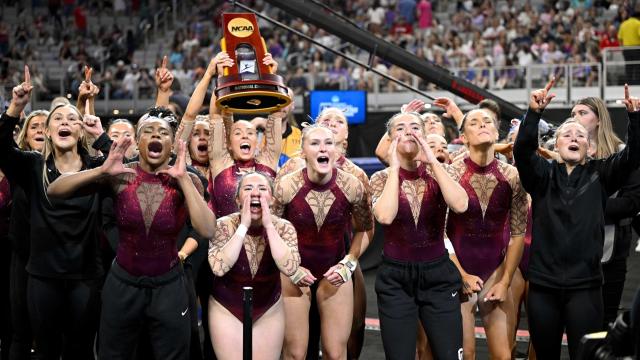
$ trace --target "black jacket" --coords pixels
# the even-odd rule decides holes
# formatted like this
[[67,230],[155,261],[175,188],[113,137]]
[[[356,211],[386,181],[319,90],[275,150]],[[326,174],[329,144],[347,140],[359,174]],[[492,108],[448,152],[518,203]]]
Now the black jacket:
[[541,114],[530,109],[521,124],[514,148],[515,161],[525,190],[531,194],[532,200],[533,230],[529,274],[532,283],[554,288],[576,289],[600,286],[602,282],[601,260],[602,256],[605,217],[604,213],[607,198],[625,184],[631,172],[637,168],[640,163],[640,112],[629,113],[628,143],[625,149],[605,159],[587,161],[584,165],[577,165],[568,176],[565,164],[554,161],[550,163],[537,155],[538,140],[537,133]]
[[[28,216],[29,234],[29,258],[26,270],[32,275],[49,278],[68,279],[97,279],[103,274],[99,249],[100,219],[100,194],[85,195],[81,194],[64,200],[48,199],[42,179],[44,160],[41,153],[22,151],[14,147],[13,130],[19,119],[3,113],[0,119],[0,167],[10,181],[22,187],[28,201],[28,210],[22,213]],[[80,152],[84,169],[99,166],[104,159],[91,158],[86,152]],[[46,164],[46,174],[51,183],[60,175],[53,160],[49,158]]]

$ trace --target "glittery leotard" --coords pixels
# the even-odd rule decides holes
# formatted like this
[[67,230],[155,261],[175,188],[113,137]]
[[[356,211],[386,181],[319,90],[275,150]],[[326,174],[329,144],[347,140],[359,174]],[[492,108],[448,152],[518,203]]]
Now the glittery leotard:
[[449,212],[447,227],[447,233],[460,263],[466,272],[479,276],[486,281],[495,270],[503,261],[509,241],[509,232],[504,229],[509,226],[512,192],[512,188],[505,175],[500,171],[499,160],[493,160],[489,165],[482,167],[475,163],[467,156],[463,161],[466,167],[459,180],[460,185],[465,189],[469,198],[467,212],[460,214]]
[[243,173],[242,169],[253,168],[256,172],[261,172],[275,179],[275,171],[269,167],[255,162],[255,160],[251,160],[246,162],[234,161],[233,165],[223,170],[217,175],[213,181],[213,192],[210,193],[212,205],[210,207],[215,211],[217,219],[238,211],[235,196],[236,186]]
[[[248,258],[245,248],[241,250],[238,258],[233,267],[223,277],[216,277],[212,287],[212,296],[222,305],[241,321],[243,320],[243,286],[252,286],[253,309],[252,316],[254,322],[277,302],[281,295],[280,271],[272,257],[266,231],[261,226],[248,228],[247,236],[256,237],[260,236],[260,241],[264,242],[265,248],[255,275],[252,275]],[[239,213],[229,215],[238,219],[236,223],[239,224]],[[237,225],[231,231],[235,232]]]
[[521,272],[524,279],[528,281],[528,269],[529,265],[530,251],[532,235],[532,211],[530,206],[527,213],[527,226],[525,235],[524,240],[524,244],[523,253],[519,264],[519,268]]
[[[316,278],[321,279],[326,271],[332,266],[338,263],[345,256],[345,248],[344,235],[351,222],[352,205],[336,181],[337,169],[334,169],[331,179],[323,186],[309,181],[306,167],[302,172],[304,183],[289,203],[285,206],[283,218],[289,220],[295,228],[298,236],[298,245],[301,258],[301,266],[308,268]],[[331,203],[329,208],[324,214],[315,214],[309,203],[317,205],[321,208]],[[324,212],[320,208],[318,212]]]
[[[384,235],[384,243],[383,252],[386,257],[400,261],[421,262],[434,260],[446,254],[444,243],[444,227],[447,207],[438,184],[428,172],[424,163],[414,171],[399,168],[399,191],[398,208],[396,216],[390,225],[383,225]],[[372,177],[372,184],[375,197],[379,197],[386,182],[387,172],[383,170]],[[419,203],[411,204],[406,192],[411,192]],[[383,177],[384,181],[376,186],[374,182],[379,182],[378,177]]]
[[127,177],[127,182],[115,198],[114,207],[119,234],[119,244],[117,250],[116,258],[119,265],[133,276],[157,276],[165,273],[178,263],[178,259],[176,243],[179,233],[185,224],[187,213],[183,197],[175,180],[166,175],[156,175],[145,172],[138,165],[134,165],[136,176]]

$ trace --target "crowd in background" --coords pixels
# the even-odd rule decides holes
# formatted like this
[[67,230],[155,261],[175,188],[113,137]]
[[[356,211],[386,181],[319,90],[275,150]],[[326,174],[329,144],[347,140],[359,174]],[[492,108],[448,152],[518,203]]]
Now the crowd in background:
[[[565,64],[590,64],[571,68],[574,86],[593,86],[598,79],[596,64],[602,62],[602,48],[619,46],[618,31],[621,23],[634,14],[631,2],[623,0],[605,1],[461,1],[453,2],[421,0],[351,0],[320,2],[330,11],[345,16],[353,25],[371,32],[434,64],[445,68],[481,87],[495,89],[523,87],[526,76],[522,66],[540,64],[555,65],[543,71],[544,76],[555,75],[560,86],[567,78]],[[6,19],[0,20],[0,83],[15,84],[21,63],[37,61],[41,56],[36,49],[45,45],[56,50],[61,64],[67,64],[64,88],[73,93],[82,79],[82,66],[88,64],[99,70],[95,81],[114,98],[133,98],[134,81],[140,81],[141,98],[149,98],[151,73],[163,55],[170,55],[170,66],[184,91],[189,93],[203,74],[207,59],[219,51],[220,13],[233,10],[231,3],[210,0],[194,1],[187,5],[192,14],[175,29],[172,40],[146,59],[156,59],[156,64],[135,64],[134,54],[143,44],[145,33],[155,13],[172,4],[164,1],[116,1],[108,4],[98,1],[53,0],[47,2],[33,1],[34,9],[42,8],[42,13],[19,8],[18,26],[9,26]],[[372,90],[377,86],[383,91],[397,91],[401,88],[301,38],[264,20],[260,20],[259,25],[269,51],[280,64],[288,85],[298,94],[310,89],[343,88]],[[263,0],[245,2],[260,12],[286,24],[325,45],[367,62],[369,54],[308,23],[286,14]],[[42,94],[56,92],[59,83],[48,81],[44,69],[32,68],[36,91]],[[407,71],[376,58],[373,64],[375,69],[409,83],[413,81]],[[116,22],[110,25],[90,23],[97,16],[126,16],[131,16],[128,27]],[[418,81],[420,89],[434,90],[435,85]],[[490,76],[490,68],[496,69]]]

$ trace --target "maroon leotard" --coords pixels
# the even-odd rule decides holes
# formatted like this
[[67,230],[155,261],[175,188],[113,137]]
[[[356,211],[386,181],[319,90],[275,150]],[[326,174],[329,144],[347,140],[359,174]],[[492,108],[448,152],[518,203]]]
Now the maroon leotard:
[[[230,270],[223,277],[216,277],[212,287],[212,296],[222,305],[241,321],[243,320],[243,308],[242,295],[244,286],[253,286],[253,308],[252,317],[254,322],[277,302],[281,295],[281,287],[280,272],[272,256],[266,231],[261,227],[250,227],[246,235],[254,237],[261,236],[260,241],[264,242],[265,248],[256,273],[252,276],[248,257],[244,246],[240,253],[238,259]],[[240,213],[234,213],[229,216],[230,222],[234,225],[231,231],[235,232],[240,221]],[[221,218],[218,223],[229,221],[229,219]],[[275,221],[283,221],[279,219]]]
[[251,160],[246,162],[234,161],[233,165],[223,170],[217,175],[213,181],[213,192],[210,192],[212,204],[210,207],[216,212],[216,217],[222,217],[238,211],[238,207],[236,202],[235,195],[237,183],[243,174],[245,169],[249,169],[269,175],[272,179],[275,178],[275,171],[268,166],[255,162],[255,160]]
[[[302,266],[308,269],[319,280],[330,267],[337,264],[345,255],[345,234],[351,223],[352,215],[355,221],[354,231],[368,231],[372,226],[372,220],[370,210],[366,204],[366,192],[360,180],[351,175],[340,170],[334,169],[330,180],[325,184],[321,185],[313,183],[308,178],[307,169],[303,168],[282,178],[277,185],[275,194],[278,202],[284,207],[274,211],[282,211],[283,217],[292,223],[297,233]],[[288,195],[283,195],[282,187],[287,187]],[[310,204],[317,208],[316,214]]]
[[529,265],[530,251],[532,235],[532,212],[530,206],[527,213],[527,224],[526,231],[524,239],[524,244],[523,253],[519,264],[519,268],[521,272],[524,279],[528,281],[528,269]]
[[[450,211],[447,226],[447,233],[455,250],[456,255],[462,267],[469,273],[481,277],[485,282],[503,261],[509,241],[509,236],[523,235],[526,227],[526,195],[520,185],[515,168],[509,165],[494,159],[489,165],[482,167],[474,163],[471,158],[467,157],[451,165],[454,175],[467,193],[469,198],[467,211],[461,215]],[[510,232],[505,232],[505,227],[510,227]]]
[[[399,173],[399,193],[398,208],[396,216],[392,223],[388,225],[383,225],[384,233],[384,245],[383,252],[386,257],[400,261],[420,262],[433,260],[443,256],[446,252],[444,244],[444,227],[447,207],[438,184],[428,172],[424,163],[414,171],[407,170],[400,168]],[[405,189],[411,183],[425,189],[421,199],[416,221],[410,202],[403,188],[405,181]],[[371,183],[374,202],[380,197],[388,177],[388,168],[374,174],[371,179]]]
[[124,176],[114,203],[114,210],[119,231],[119,243],[116,256],[118,264],[133,276],[157,276],[165,273],[178,263],[178,258],[176,242],[180,231],[185,224],[187,213],[182,194],[175,180],[167,175],[157,175],[148,173],[142,170],[136,162],[129,165],[136,170],[136,176]]

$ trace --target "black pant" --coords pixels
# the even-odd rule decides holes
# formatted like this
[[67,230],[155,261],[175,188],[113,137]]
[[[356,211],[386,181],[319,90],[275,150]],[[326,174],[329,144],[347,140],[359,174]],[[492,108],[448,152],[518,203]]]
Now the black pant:
[[570,357],[575,360],[581,337],[587,334],[601,330],[603,323],[603,312],[602,293],[600,287],[584,289],[568,290],[551,288],[531,283],[528,298],[528,310],[529,330],[537,358],[542,359],[559,359],[561,354],[561,344],[563,332],[566,327]]
[[640,358],[640,287],[636,292],[633,302],[631,306],[631,318],[632,340],[635,345],[635,352],[636,358]]
[[211,289],[214,276],[210,267],[207,261],[199,268],[196,286],[197,295],[200,302],[201,310],[201,316],[204,338],[202,344],[202,354],[204,360],[216,360],[216,358],[211,341],[208,323],[209,322],[208,311],[208,303],[211,293]]
[[442,257],[430,262],[400,262],[383,257],[383,262],[377,273],[375,288],[377,294],[382,340],[387,359],[414,359],[416,351],[417,324],[415,320],[418,315],[427,335],[435,359],[458,359],[462,352],[462,322],[460,304],[461,277],[458,270],[446,254]]
[[132,356],[142,329],[148,332],[155,359],[189,359],[190,325],[191,315],[182,266],[177,266],[165,274],[155,277],[136,277],[129,274],[115,262],[104,284],[102,300],[102,312],[100,328],[100,359],[127,359]]
[[627,257],[621,257],[623,258],[613,259],[602,267],[603,271],[604,281],[602,289],[604,312],[604,329],[608,329],[608,324],[614,322],[617,316],[626,278],[627,266]]
[[14,252],[12,256],[11,267],[10,292],[11,302],[11,311],[12,337],[10,355],[10,360],[29,360],[31,357],[31,347],[33,338],[29,321],[29,315],[27,303],[27,291],[28,275],[25,268],[26,262],[24,259]]
[[39,355],[42,360],[59,360],[61,355],[63,359],[76,359],[85,360],[94,358],[93,349],[97,326],[98,312],[98,289],[99,281],[95,279],[89,280],[68,280],[45,278],[29,275],[27,290],[29,309],[28,309],[37,349]]
[[[198,324],[198,315],[197,317],[198,310],[197,299],[195,287],[195,279],[191,265],[185,264],[184,270],[185,274],[185,284],[189,301],[190,313],[191,340],[190,347],[190,360],[203,360],[202,350],[200,344],[200,340]],[[203,324],[207,324],[208,322],[204,320]]]

